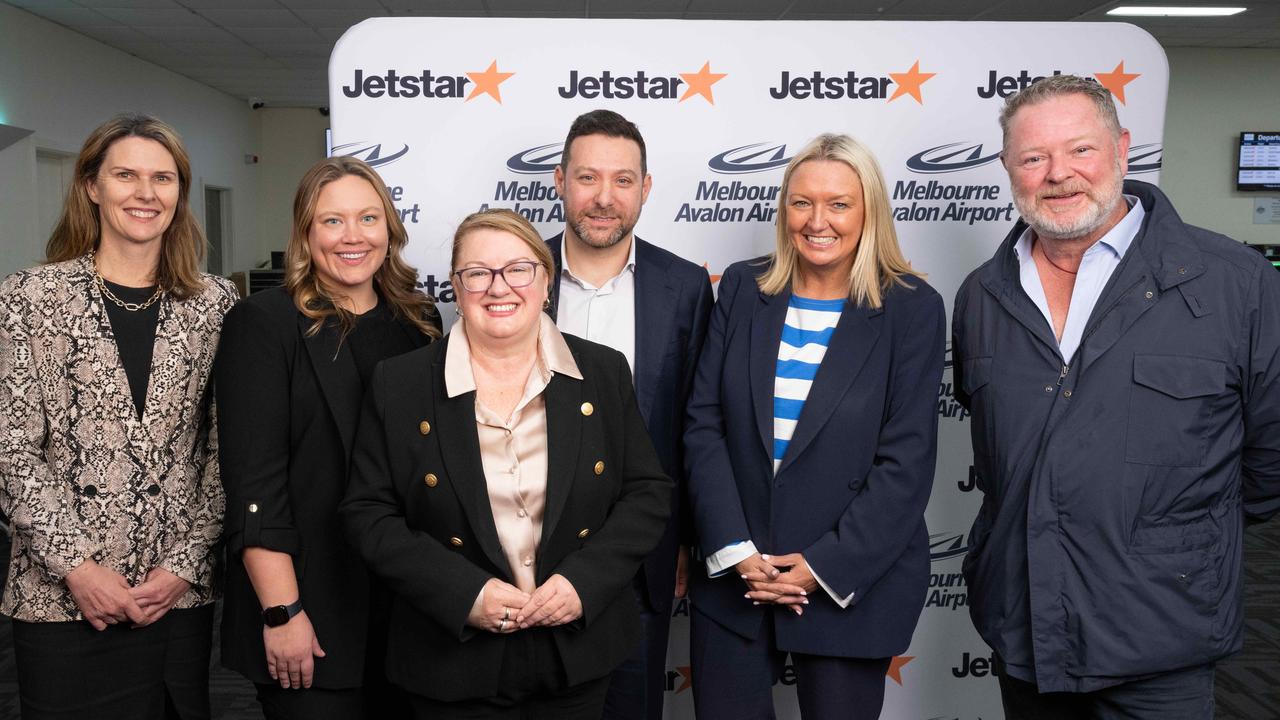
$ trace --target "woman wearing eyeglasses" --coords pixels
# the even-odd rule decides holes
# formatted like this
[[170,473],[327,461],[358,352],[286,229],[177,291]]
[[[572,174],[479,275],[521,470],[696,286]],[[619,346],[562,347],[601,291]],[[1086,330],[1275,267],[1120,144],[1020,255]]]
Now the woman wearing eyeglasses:
[[95,129],[82,146],[60,220],[48,241],[46,264],[10,275],[0,286],[0,509],[11,519],[12,556],[0,611],[11,617],[22,717],[28,720],[209,718],[208,669],[215,588],[213,578],[224,507],[208,383],[223,316],[235,300],[235,290],[227,281],[200,273],[205,239],[187,204],[192,178],[189,158],[174,128],[145,115],[119,115]]
[[303,177],[295,197],[293,229],[286,251],[286,286],[257,293],[237,304],[227,317],[215,372],[222,450],[222,478],[227,492],[227,576],[221,635],[223,663],[252,680],[267,719],[378,718],[401,716],[380,669],[385,648],[385,600],[355,552],[344,540],[336,511],[347,485],[347,471],[361,400],[377,362],[422,346],[441,335],[433,301],[416,288],[416,272],[400,256],[408,237],[379,175],[362,160],[336,156],[315,164]]
[[630,583],[642,559],[661,537],[670,505],[671,481],[663,474],[635,403],[630,371],[621,353],[562,333],[545,314],[553,265],[548,249],[529,222],[507,209],[469,215],[455,232],[451,262],[460,318],[444,341],[383,363],[371,382],[354,450],[351,484],[341,510],[349,536],[371,568],[394,590],[387,666],[390,680],[409,692],[414,717],[435,719],[509,717],[599,720],[611,670],[630,653],[639,633],[639,615]]

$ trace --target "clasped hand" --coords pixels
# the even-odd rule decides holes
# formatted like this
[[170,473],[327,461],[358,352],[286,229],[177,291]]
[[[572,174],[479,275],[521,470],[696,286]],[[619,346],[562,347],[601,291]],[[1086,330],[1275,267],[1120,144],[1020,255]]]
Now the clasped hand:
[[468,625],[495,633],[506,634],[533,627],[552,627],[572,622],[582,616],[581,600],[572,584],[560,574],[554,574],[530,595],[510,584],[496,578],[489,579],[483,589],[480,601],[468,617]]
[[134,628],[153,624],[167,613],[191,587],[187,581],[162,568],[153,568],[142,583],[132,588],[122,575],[89,559],[82,563],[65,576],[64,580],[83,616],[96,630],[103,631],[107,626],[128,621]]
[[808,594],[818,589],[818,584],[802,555],[798,553],[774,556],[756,553],[736,565],[735,569],[749,589],[744,596],[755,604],[767,603],[786,607],[799,615],[803,615],[803,607],[809,603]]

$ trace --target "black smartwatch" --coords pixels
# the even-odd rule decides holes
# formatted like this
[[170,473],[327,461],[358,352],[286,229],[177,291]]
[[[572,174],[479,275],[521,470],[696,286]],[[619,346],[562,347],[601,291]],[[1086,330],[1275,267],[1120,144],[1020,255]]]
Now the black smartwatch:
[[290,605],[278,605],[265,608],[262,612],[262,617],[264,625],[268,627],[276,627],[284,625],[287,623],[302,610],[302,602],[300,598]]

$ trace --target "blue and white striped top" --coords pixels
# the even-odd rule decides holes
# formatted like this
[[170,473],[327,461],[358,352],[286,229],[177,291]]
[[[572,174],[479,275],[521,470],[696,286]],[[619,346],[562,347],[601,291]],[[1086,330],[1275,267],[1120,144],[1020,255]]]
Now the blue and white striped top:
[[813,383],[845,305],[846,299],[824,300],[809,299],[792,294],[790,299],[778,353],[774,390],[774,423],[773,468],[776,472],[784,456]]

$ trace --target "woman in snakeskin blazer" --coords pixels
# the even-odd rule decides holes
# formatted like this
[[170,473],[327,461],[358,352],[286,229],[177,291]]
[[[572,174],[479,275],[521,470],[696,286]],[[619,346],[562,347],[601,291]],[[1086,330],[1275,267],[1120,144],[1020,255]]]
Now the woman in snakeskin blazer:
[[48,243],[46,264],[10,275],[0,286],[0,507],[10,517],[13,534],[12,557],[0,611],[12,619],[23,718],[206,718],[215,552],[224,509],[208,380],[223,316],[236,299],[229,282],[199,273],[205,239],[187,205],[191,179],[189,158],[173,128],[149,116],[121,115],[94,129],[80,152],[62,216]]

